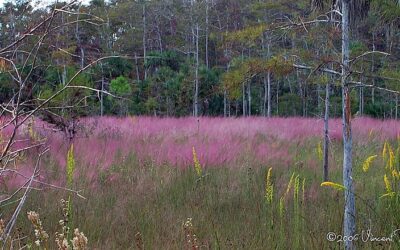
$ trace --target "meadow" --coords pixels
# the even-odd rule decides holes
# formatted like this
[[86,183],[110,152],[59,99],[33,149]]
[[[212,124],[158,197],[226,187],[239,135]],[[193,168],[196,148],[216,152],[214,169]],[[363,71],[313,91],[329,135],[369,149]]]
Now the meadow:
[[[33,209],[40,214],[43,226],[51,237],[60,230],[58,223],[62,215],[59,204],[61,199],[70,200],[71,212],[68,223],[84,232],[88,239],[90,249],[338,249],[344,246],[339,237],[326,239],[329,232],[340,235],[342,230],[344,199],[340,184],[342,180],[342,142],[341,119],[330,120],[330,143],[329,166],[331,185],[322,186],[322,138],[323,120],[308,118],[208,118],[94,117],[80,119],[79,132],[72,142],[67,141],[62,133],[54,131],[45,123],[37,119],[21,132],[20,137],[35,141],[45,139],[51,150],[43,157],[39,179],[43,182],[80,191],[85,199],[64,190],[56,189],[37,183],[25,206],[24,214]],[[376,239],[390,236],[392,232],[400,227],[399,191],[400,149],[400,122],[389,120],[384,121],[363,117],[353,119],[353,152],[354,180],[356,187],[357,231],[360,235],[355,244],[361,249],[395,249],[399,247],[400,237],[396,235],[390,240]],[[36,153],[34,149],[20,156],[15,168],[30,177]],[[1,190],[11,190],[27,180],[20,176],[6,175],[0,182]],[[32,226],[26,216],[21,216],[18,221],[19,234],[28,236],[24,241],[34,241],[35,237],[30,234]],[[10,213],[12,205],[0,208],[4,219]],[[49,242],[49,249],[55,249],[54,240]]]

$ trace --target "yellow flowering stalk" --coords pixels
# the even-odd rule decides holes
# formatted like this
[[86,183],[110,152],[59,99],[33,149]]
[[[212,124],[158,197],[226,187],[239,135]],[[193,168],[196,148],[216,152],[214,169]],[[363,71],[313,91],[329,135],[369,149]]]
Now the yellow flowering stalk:
[[279,213],[281,218],[283,217],[284,213],[284,198],[286,197],[282,196],[280,199],[279,204]]
[[197,154],[194,147],[192,147],[193,158],[194,166],[196,172],[199,177],[203,176],[202,175],[202,169],[201,165],[197,156]]
[[293,173],[288,184],[285,194],[285,196],[288,195],[288,194],[290,191],[292,185],[295,178],[295,173]]
[[297,175],[294,182],[294,198],[295,202],[298,202],[299,195],[300,183],[300,177],[301,176]]
[[321,187],[325,187],[325,186],[334,188],[335,189],[339,190],[339,191],[347,189],[343,186],[343,185],[332,182],[323,182],[322,184],[321,182]]
[[399,169],[400,165],[400,145],[399,145],[396,151],[395,160],[395,167],[397,166]]
[[74,148],[73,145],[74,144],[71,144],[69,151],[68,149],[67,158],[67,184],[71,186],[73,182],[73,176],[75,168]]
[[371,156],[370,156],[364,161],[363,166],[363,168],[362,166],[364,172],[367,172],[369,169],[372,162],[376,157],[377,159],[377,155],[373,155]]
[[389,147],[389,163],[388,161],[389,166],[390,167],[388,167],[391,172],[394,168],[395,164],[395,155],[391,147]]
[[396,178],[399,179],[400,177],[399,172],[395,169],[393,169],[392,172],[392,176],[395,180]]
[[384,178],[384,180],[385,188],[387,192],[388,193],[392,193],[393,191],[392,192],[392,187],[389,179],[385,173]]
[[379,197],[381,198],[390,197],[390,198],[395,197],[393,196],[397,193],[393,192],[389,192],[391,193],[387,193]]
[[384,146],[382,152],[382,156],[384,163],[386,162],[388,149],[388,143],[389,142],[385,141]]
[[284,193],[280,199],[279,204],[279,212],[281,217],[283,217],[284,213],[284,205],[286,196],[288,195],[292,186],[294,181],[295,181],[295,173],[293,173],[291,177],[287,186],[286,192]]
[[274,189],[273,184],[271,180],[272,174],[272,168],[269,168],[269,169],[266,176],[266,180],[265,195],[266,200],[268,204],[271,204],[273,200],[273,193]]

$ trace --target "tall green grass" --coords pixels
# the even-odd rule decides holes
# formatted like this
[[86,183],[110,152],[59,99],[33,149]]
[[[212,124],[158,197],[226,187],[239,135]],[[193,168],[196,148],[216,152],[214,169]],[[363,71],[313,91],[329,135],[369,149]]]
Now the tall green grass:
[[[289,149],[296,161],[291,166],[276,161],[272,167],[258,164],[249,158],[244,160],[241,168],[231,168],[227,166],[216,168],[204,168],[193,149],[193,165],[183,169],[167,165],[155,165],[151,162],[139,162],[133,154],[120,164],[114,166],[105,172],[99,172],[99,180],[95,183],[88,183],[83,176],[75,176],[73,186],[79,190],[84,188],[86,200],[71,195],[71,223],[78,226],[89,239],[89,244],[92,249],[185,249],[195,246],[205,249],[338,249],[343,246],[341,242],[331,242],[326,239],[327,232],[341,234],[343,215],[343,191],[320,186],[321,174],[314,140],[299,150]],[[372,144],[355,147],[354,177],[356,185],[357,213],[357,233],[370,228],[375,236],[389,235],[392,231],[400,227],[400,217],[398,193],[400,181],[392,170],[399,170],[399,156],[393,148],[392,161],[390,151],[386,144],[386,156],[380,154],[384,145]],[[48,234],[53,235],[59,226],[60,210],[55,202],[65,197],[67,193],[60,191],[34,192],[26,207],[37,208],[42,217],[43,227],[49,229]],[[332,183],[341,184],[340,144],[333,144],[331,173]],[[356,244],[360,249],[397,248],[397,242],[367,242],[357,241]],[[30,223],[22,216],[17,223],[25,234],[29,235]],[[388,192],[384,182],[384,174],[388,178],[392,190],[397,195],[381,197]],[[76,171],[80,169],[79,161],[75,161]],[[55,249],[55,242],[49,242],[51,249]],[[316,160],[318,168],[313,167]],[[371,160],[370,156],[379,155]],[[387,142],[393,145],[397,142]]]

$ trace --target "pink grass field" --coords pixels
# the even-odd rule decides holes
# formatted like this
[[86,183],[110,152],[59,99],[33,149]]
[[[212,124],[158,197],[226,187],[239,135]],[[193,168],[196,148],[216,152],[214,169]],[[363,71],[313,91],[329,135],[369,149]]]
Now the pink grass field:
[[[144,163],[156,166],[167,166],[185,168],[192,165],[192,147],[194,147],[203,167],[240,167],[246,159],[259,164],[270,164],[275,161],[290,164],[291,158],[288,146],[301,147],[313,142],[312,148],[316,147],[318,141],[322,139],[323,120],[308,118],[263,118],[259,117],[243,118],[214,118],[202,117],[198,119],[190,117],[182,118],[128,117],[124,118],[108,117],[82,118],[79,122],[81,129],[73,142],[77,167],[76,175],[84,174],[90,181],[96,180],[100,171],[105,171],[113,165],[122,164],[132,155],[140,164]],[[366,144],[374,141],[395,140],[400,132],[400,122],[392,120],[383,121],[364,117],[353,119],[353,139],[356,144]],[[45,162],[52,162],[57,166],[60,173],[65,173],[66,156],[69,145],[63,134],[50,129],[48,125],[35,119],[34,128],[39,137],[47,138],[46,142],[50,148]],[[30,176],[37,151],[31,150],[14,166],[27,176]],[[341,119],[332,119],[330,123],[330,137],[332,141],[341,141]],[[3,175],[0,185],[14,186],[24,182],[24,178],[7,175]],[[41,172],[41,178],[46,179],[51,174],[45,163]],[[18,132],[21,138],[30,136],[25,127]],[[3,142],[11,130],[6,128],[3,132]],[[62,184],[64,180],[57,180],[56,184]],[[27,142],[14,146],[14,148],[21,146]]]

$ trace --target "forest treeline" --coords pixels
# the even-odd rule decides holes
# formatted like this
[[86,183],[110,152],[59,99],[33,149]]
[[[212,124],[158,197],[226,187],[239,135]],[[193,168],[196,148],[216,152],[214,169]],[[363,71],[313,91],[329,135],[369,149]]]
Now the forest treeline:
[[[57,32],[49,32],[45,42],[50,43],[38,52],[34,68],[26,64],[30,49],[40,40],[34,37],[12,47],[13,58],[22,74],[30,74],[23,97],[32,102],[46,99],[63,87],[78,71],[102,57],[109,57],[94,64],[73,80],[72,85],[88,88],[70,88],[49,103],[49,107],[64,107],[51,111],[69,116],[102,115],[146,115],[169,116],[205,115],[216,116],[323,116],[325,95],[330,94],[330,116],[341,116],[342,96],[339,76],[329,71],[341,72],[341,36],[340,15],[329,6],[315,9],[309,0],[264,0],[137,0],[92,0],[88,5],[76,4],[72,7],[76,12],[65,11],[51,19]],[[400,78],[399,59],[399,27],[400,5],[396,0],[367,0],[369,12],[365,18],[352,20],[352,29],[350,47],[352,62],[351,80],[363,84],[354,84],[351,89],[353,114],[385,118],[398,118],[398,94],[364,86],[371,85],[398,91]],[[50,14],[52,9],[58,7],[35,8],[32,1],[18,1],[7,2],[1,9],[0,22],[0,49],[19,40],[22,35]],[[7,70],[8,64],[0,60],[0,104],[12,100],[18,88]],[[369,51],[381,51],[391,54],[386,56]],[[25,103],[26,107],[35,107],[35,103]],[[90,88],[103,91],[94,92]]]

